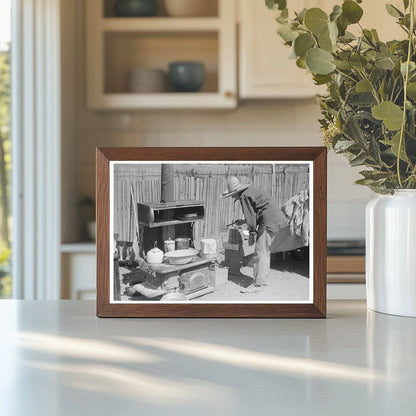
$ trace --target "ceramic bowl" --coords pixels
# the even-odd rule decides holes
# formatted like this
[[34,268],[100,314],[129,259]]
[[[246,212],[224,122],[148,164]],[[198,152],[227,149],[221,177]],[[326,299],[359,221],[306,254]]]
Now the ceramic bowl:
[[166,72],[162,70],[156,69],[144,68],[140,68],[130,72],[128,79],[128,91],[134,93],[158,93],[165,92],[167,88],[167,79]]
[[205,68],[203,63],[197,62],[174,62],[169,65],[169,80],[172,87],[176,92],[198,92],[201,88],[204,82],[205,78]]
[[117,0],[115,4],[115,12],[116,16],[123,17],[148,17],[157,15],[158,4],[158,0]]
[[192,248],[187,249],[171,251],[172,252],[165,253],[165,257],[171,265],[181,265],[189,263],[193,261],[196,257],[198,253],[198,251]]

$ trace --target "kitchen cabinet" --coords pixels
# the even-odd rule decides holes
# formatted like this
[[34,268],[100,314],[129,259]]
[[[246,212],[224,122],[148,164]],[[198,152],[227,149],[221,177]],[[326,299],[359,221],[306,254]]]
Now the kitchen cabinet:
[[[86,50],[87,72],[87,104],[89,109],[147,109],[152,108],[163,109],[188,109],[233,108],[237,105],[237,80],[236,9],[234,0],[206,0],[217,3],[218,15],[203,17],[171,17],[162,12],[155,17],[114,17],[112,2],[107,0],[88,0],[86,4],[87,18],[87,45]],[[167,71],[170,63],[177,61],[198,61],[204,64],[206,77],[201,91],[191,93],[175,92],[167,86],[163,92],[151,93],[143,93],[129,92],[127,86],[129,74],[134,70],[146,68]]]
[[61,298],[75,300],[87,300],[96,298],[96,266],[95,243],[78,243],[76,244],[65,244],[61,245],[62,288]]
[[[326,90],[322,87],[315,86],[310,75],[298,67],[293,59],[289,59],[290,49],[283,42],[276,32],[277,27],[275,17],[279,12],[268,10],[263,1],[239,0],[239,94],[241,99],[270,99],[305,98],[312,97]],[[364,15],[362,21],[364,27],[377,29],[382,40],[397,38],[403,38],[403,33],[388,14],[383,4],[375,1],[368,1],[361,4],[364,10]],[[328,12],[332,9],[333,5],[342,3],[336,0],[293,0],[288,2],[290,12],[299,11],[304,8],[319,7]],[[402,0],[395,0],[389,3],[397,5],[401,10],[402,6]],[[360,28],[356,24],[348,29],[356,33]]]
[[[296,66],[294,59],[289,59],[290,49],[283,42],[276,32],[277,27],[275,17],[279,12],[268,10],[263,1],[239,0],[239,94],[242,99],[304,98],[314,97],[320,89],[314,85],[311,76]],[[288,3],[291,10],[301,10],[306,7],[322,7],[319,1],[303,0],[294,0]]]

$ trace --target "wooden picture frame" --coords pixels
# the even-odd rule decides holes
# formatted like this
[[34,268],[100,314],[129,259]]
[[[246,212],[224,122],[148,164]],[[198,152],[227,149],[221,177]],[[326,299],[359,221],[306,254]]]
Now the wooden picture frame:
[[[228,148],[224,147],[188,148],[97,148],[96,155],[97,247],[97,298],[96,311],[98,317],[173,317],[258,318],[326,318],[326,248],[327,204],[326,188],[327,184],[327,150],[323,147],[244,147]],[[195,303],[191,302],[183,303],[160,302],[156,303],[115,303],[110,300],[110,269],[112,265],[112,256],[113,236],[110,236],[110,163],[121,162],[144,162],[200,163],[225,162],[259,163],[268,161],[285,162],[309,162],[311,167],[310,174],[311,189],[313,193],[311,200],[311,209],[313,221],[310,227],[313,252],[312,260],[313,282],[311,301],[303,303],[276,303],[272,302],[256,303],[245,302],[229,303]]]

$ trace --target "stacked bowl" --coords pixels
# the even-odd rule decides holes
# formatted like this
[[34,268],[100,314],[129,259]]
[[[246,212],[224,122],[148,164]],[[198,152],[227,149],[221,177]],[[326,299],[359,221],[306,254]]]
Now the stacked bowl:
[[217,16],[217,0],[164,0],[166,10],[169,16],[176,17],[196,17]]
[[158,93],[165,92],[167,88],[167,76],[165,71],[159,69],[143,68],[139,68],[134,70],[129,73],[128,82],[128,91],[132,93]]

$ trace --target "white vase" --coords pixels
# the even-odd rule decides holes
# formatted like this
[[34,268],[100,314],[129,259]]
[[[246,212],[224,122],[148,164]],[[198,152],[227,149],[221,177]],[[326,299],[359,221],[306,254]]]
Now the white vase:
[[403,316],[416,317],[416,190],[397,190],[394,195],[380,196],[370,201],[366,208],[366,274],[367,302],[368,308],[377,312]]

